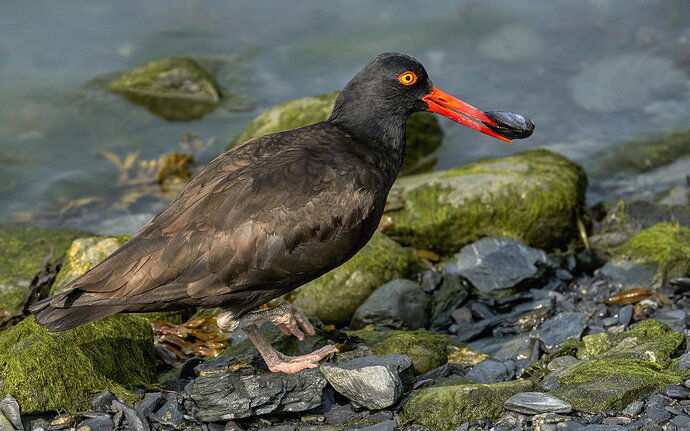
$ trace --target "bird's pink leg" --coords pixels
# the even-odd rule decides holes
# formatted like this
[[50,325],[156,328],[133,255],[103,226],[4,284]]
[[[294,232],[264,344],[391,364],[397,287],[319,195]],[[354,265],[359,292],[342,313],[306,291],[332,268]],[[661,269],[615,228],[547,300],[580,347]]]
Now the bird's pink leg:
[[304,369],[317,367],[319,362],[328,356],[338,351],[336,347],[332,345],[326,346],[310,354],[293,357],[287,356],[277,351],[264,339],[256,325],[261,322],[270,321],[280,329],[285,335],[293,335],[302,341],[305,337],[305,332],[309,335],[315,335],[315,330],[302,310],[292,306],[286,302],[273,309],[254,311],[236,320],[231,313],[220,313],[217,319],[219,326],[229,330],[244,329],[248,336],[259,352],[270,370],[274,372],[295,373]]

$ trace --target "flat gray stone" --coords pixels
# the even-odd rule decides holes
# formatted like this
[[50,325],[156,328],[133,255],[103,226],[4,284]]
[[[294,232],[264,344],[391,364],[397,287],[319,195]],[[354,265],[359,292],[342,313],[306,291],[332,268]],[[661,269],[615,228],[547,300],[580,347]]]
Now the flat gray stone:
[[149,431],[150,429],[149,425],[146,419],[135,410],[116,400],[112,402],[111,407],[112,411],[122,413],[129,427],[127,429],[134,431]]
[[569,338],[580,339],[585,327],[584,319],[580,313],[572,312],[562,312],[541,324],[537,329],[533,331],[533,337],[542,341],[547,352],[550,352],[554,350]]
[[418,329],[426,326],[429,320],[431,299],[422,289],[419,284],[413,281],[400,279],[391,281],[376,289],[354,313],[351,325],[355,330],[371,324],[378,328],[405,329]]
[[76,427],[76,431],[112,431],[115,429],[114,424],[112,420],[109,415],[105,414],[90,418],[83,421]]
[[470,380],[476,383],[488,384],[510,380],[514,376],[515,370],[515,365],[513,361],[508,360],[504,362],[500,362],[492,359],[487,359],[476,365],[466,373],[465,377]]
[[394,420],[388,420],[373,425],[367,426],[361,428],[357,428],[357,431],[395,431],[397,427],[397,422]]
[[295,374],[273,373],[248,367],[233,369],[238,362],[234,357],[221,356],[196,367],[200,374],[189,389],[191,401],[191,413],[200,422],[218,422],[275,413],[292,412],[302,412],[319,407],[327,400],[328,390],[327,381],[318,369],[305,370]]
[[334,365],[322,365],[321,371],[333,388],[357,405],[373,410],[383,409],[396,403],[402,395],[406,386],[411,382],[413,373],[412,362],[408,356],[396,354],[391,354],[380,356],[370,356],[354,359]]
[[504,404],[505,409],[525,414],[560,413],[568,413],[572,411],[572,405],[569,403],[554,396],[540,392],[522,392],[514,395],[507,399]]
[[470,282],[479,293],[485,295],[492,295],[501,293],[542,277],[547,263],[546,255],[543,251],[529,247],[520,241],[508,238],[484,238],[466,246],[456,255],[456,272],[470,281]]

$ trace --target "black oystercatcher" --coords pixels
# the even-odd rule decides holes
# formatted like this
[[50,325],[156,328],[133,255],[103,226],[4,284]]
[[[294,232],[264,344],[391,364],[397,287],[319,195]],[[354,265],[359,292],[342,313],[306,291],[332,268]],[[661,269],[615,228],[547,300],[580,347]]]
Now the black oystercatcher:
[[412,112],[428,110],[503,141],[529,136],[534,125],[518,114],[483,112],[433,87],[423,66],[412,57],[395,53],[377,56],[344,87],[328,120],[309,126],[253,139],[218,156],[199,173],[173,203],[150,221],[132,239],[97,266],[70,283],[69,290],[34,304],[31,309],[39,323],[54,331],[61,331],[117,313],[173,310],[188,307],[221,307],[225,310],[217,317],[219,325],[231,330],[243,328],[272,371],[291,373],[317,366],[319,361],[337,350],[329,345],[305,356],[287,357],[274,350],[261,336],[256,324],[267,320],[300,339],[315,331],[302,311],[286,303],[274,309],[255,311],[258,307],[330,271],[351,258],[371,238],[381,218],[388,193],[398,173],[405,150],[405,121]]

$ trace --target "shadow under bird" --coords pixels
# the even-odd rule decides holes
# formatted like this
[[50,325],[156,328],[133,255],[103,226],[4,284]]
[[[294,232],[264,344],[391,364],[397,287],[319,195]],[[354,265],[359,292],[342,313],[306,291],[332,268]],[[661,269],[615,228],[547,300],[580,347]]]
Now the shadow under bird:
[[285,294],[343,264],[367,243],[377,228],[390,189],[400,169],[405,151],[405,125],[407,117],[418,110],[439,113],[461,124],[504,141],[528,137],[535,126],[529,119],[511,112],[483,112],[435,88],[421,63],[410,56],[389,52],[375,57],[344,87],[328,120],[308,126],[255,138],[218,156],[202,169],[170,205],[145,225],[132,239],[98,265],[70,283],[67,290],[30,307],[38,322],[53,331],[62,331],[120,312],[144,312],[174,310],[190,307],[222,307],[217,324],[229,330],[244,329],[271,371],[290,373],[318,366],[319,361],[337,351],[335,346],[327,346],[307,355],[291,357],[280,354],[263,338],[256,324],[269,320],[287,334],[303,340],[305,332],[313,335],[314,329],[303,312],[286,302],[274,309],[256,310],[262,305]]

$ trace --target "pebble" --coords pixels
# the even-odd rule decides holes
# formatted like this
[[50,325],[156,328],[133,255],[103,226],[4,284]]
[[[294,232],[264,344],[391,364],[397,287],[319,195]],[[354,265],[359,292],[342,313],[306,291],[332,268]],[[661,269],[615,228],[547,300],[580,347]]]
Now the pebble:
[[632,318],[633,310],[633,305],[629,304],[626,305],[622,306],[621,306],[618,313],[619,323],[627,327],[630,323]]
[[150,429],[149,425],[146,419],[140,415],[137,411],[116,400],[112,402],[111,407],[112,411],[122,413],[129,427],[128,429],[132,431],[149,431]]
[[143,399],[134,406],[135,410],[144,417],[148,417],[148,415],[157,410],[162,406],[165,401],[163,397],[161,392],[154,392],[152,393],[146,393]]
[[99,393],[91,399],[91,406],[94,412],[111,413],[112,402],[117,401],[117,397],[113,393],[106,389]]
[[671,384],[666,387],[663,392],[667,397],[678,399],[687,399],[690,394],[690,389],[676,384]]
[[645,416],[656,422],[661,422],[668,419],[673,415],[665,408],[668,403],[659,395],[653,395],[646,404],[645,409]]
[[690,430],[690,416],[689,416],[685,414],[680,414],[673,419],[672,422],[679,430]]
[[644,403],[641,401],[637,400],[632,402],[625,407],[622,412],[625,415],[629,417],[635,417],[639,415],[644,407]]
[[396,354],[363,357],[332,365],[328,364],[322,366],[321,371],[325,377],[335,390],[349,399],[354,403],[372,410],[384,409],[396,403],[402,395],[405,388],[412,382],[413,372],[412,362],[408,356]]
[[5,427],[9,430],[23,430],[20,412],[20,407],[17,401],[11,395],[7,395],[4,399],[0,401],[0,430],[4,431]]
[[442,281],[442,276],[440,272],[434,269],[423,271],[420,278],[420,285],[421,289],[427,293],[431,293],[439,287]]
[[397,428],[397,422],[394,420],[388,420],[373,425],[357,428],[357,431],[395,431]]
[[504,406],[506,409],[526,414],[557,413],[568,413],[572,411],[572,406],[571,404],[556,397],[542,392],[524,392],[513,395],[505,401]]
[[675,331],[684,331],[685,327],[686,312],[683,310],[679,310],[659,309],[654,315],[654,319],[659,320],[659,321],[668,325]]
[[513,361],[506,361],[502,362],[491,359],[486,359],[475,366],[466,373],[465,378],[476,383],[487,384],[510,380],[514,376],[515,370],[515,365]]
[[541,324],[533,333],[534,337],[542,341],[547,352],[550,352],[554,350],[569,338],[573,338],[580,339],[585,327],[583,316],[579,313],[575,312],[563,312],[548,320]]
[[182,429],[186,426],[186,422],[184,418],[184,414],[176,398],[177,394],[171,394],[171,395],[163,406],[150,416],[153,421],[157,422],[166,428],[172,428],[176,430]]

